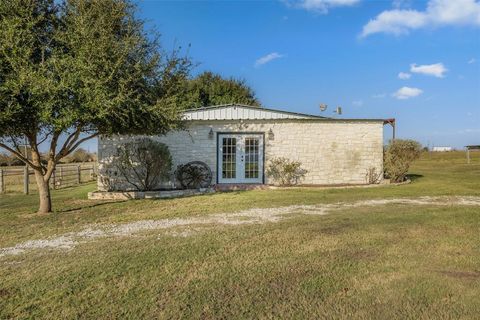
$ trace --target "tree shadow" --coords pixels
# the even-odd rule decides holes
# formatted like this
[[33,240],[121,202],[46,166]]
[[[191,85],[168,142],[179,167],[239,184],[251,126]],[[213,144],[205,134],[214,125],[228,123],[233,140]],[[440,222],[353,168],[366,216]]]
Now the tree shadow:
[[134,200],[135,199],[131,199],[127,200],[116,200],[108,201],[102,200],[102,202],[81,206],[74,207],[70,208],[66,208],[58,210],[55,210],[55,213],[70,213],[76,211],[98,207],[111,204],[127,202],[128,201]]
[[409,174],[408,173],[407,178],[413,182],[417,182],[415,181],[422,179],[424,176],[420,174]]

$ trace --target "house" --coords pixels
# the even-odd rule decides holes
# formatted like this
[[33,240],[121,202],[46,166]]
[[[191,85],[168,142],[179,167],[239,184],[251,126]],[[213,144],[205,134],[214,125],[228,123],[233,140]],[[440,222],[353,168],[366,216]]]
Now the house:
[[[307,185],[330,185],[369,184],[369,174],[375,173],[380,181],[383,177],[383,119],[336,119],[306,114],[234,104],[230,104],[185,111],[184,116],[187,123],[187,129],[183,131],[174,131],[162,136],[150,137],[165,144],[169,147],[175,167],[193,161],[202,161],[210,167],[213,177],[212,184],[271,184],[272,180],[265,173],[270,159],[281,157],[301,162],[302,169],[308,171],[300,183]],[[99,168],[99,190],[105,190],[101,177],[108,175],[108,168],[116,152],[118,145],[133,138],[129,136],[115,136],[111,137],[100,137],[98,146]],[[163,185],[173,187],[177,186],[173,173],[170,181]]]
[[432,149],[433,152],[451,152],[453,150],[452,147],[446,146],[434,146]]

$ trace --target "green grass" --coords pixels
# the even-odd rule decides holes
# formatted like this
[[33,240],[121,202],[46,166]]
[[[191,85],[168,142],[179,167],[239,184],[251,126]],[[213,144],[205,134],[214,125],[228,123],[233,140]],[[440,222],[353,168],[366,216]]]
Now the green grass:
[[[480,211],[479,207],[391,205],[345,209],[325,216],[299,215],[277,223],[243,226],[216,226],[204,227],[190,237],[173,237],[164,231],[144,232],[132,237],[108,238],[82,244],[70,251],[32,251],[26,254],[0,258],[0,318],[296,318],[411,318],[452,318],[476,319],[480,311]],[[476,153],[471,165],[466,165],[464,152],[426,155],[412,167],[413,183],[408,185],[349,189],[321,189],[307,188],[223,193],[187,198],[164,200],[141,200],[112,203],[93,202],[86,199],[86,193],[94,189],[94,184],[54,191],[55,213],[47,216],[33,215],[37,202],[35,195],[24,196],[9,194],[0,197],[0,247],[10,246],[23,241],[79,230],[92,223],[106,224],[142,220],[206,215],[219,212],[231,212],[254,207],[277,207],[295,204],[316,204],[372,199],[448,195],[465,195],[480,196],[480,160]]]

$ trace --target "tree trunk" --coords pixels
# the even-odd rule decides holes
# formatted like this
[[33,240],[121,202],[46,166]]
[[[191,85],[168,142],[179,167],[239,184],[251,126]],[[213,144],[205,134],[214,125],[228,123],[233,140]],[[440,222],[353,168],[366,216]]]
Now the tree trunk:
[[39,196],[39,206],[38,213],[47,213],[52,212],[51,196],[50,193],[49,179],[45,181],[44,177],[41,171],[35,170],[34,169]]

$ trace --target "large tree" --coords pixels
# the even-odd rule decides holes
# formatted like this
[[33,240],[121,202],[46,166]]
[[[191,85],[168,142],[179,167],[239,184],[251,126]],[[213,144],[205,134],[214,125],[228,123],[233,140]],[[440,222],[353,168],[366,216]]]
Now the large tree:
[[232,78],[224,78],[217,74],[210,72],[205,72],[189,80],[186,85],[186,89],[180,100],[184,109],[196,108],[223,104],[236,103],[256,106],[260,106],[260,103],[253,90],[244,80]]
[[[39,213],[46,213],[52,210],[49,181],[57,163],[76,149],[80,144],[101,134],[162,134],[181,125],[178,103],[179,96],[178,91],[189,75],[190,62],[187,58],[179,56],[178,50],[168,54],[161,50],[157,35],[147,34],[143,22],[135,16],[136,6],[128,0],[9,0],[0,2],[0,146],[17,156],[34,170],[40,200]],[[22,153],[20,144],[25,141],[31,149],[31,154],[28,158]],[[47,148],[47,165],[41,162],[40,151]]]

